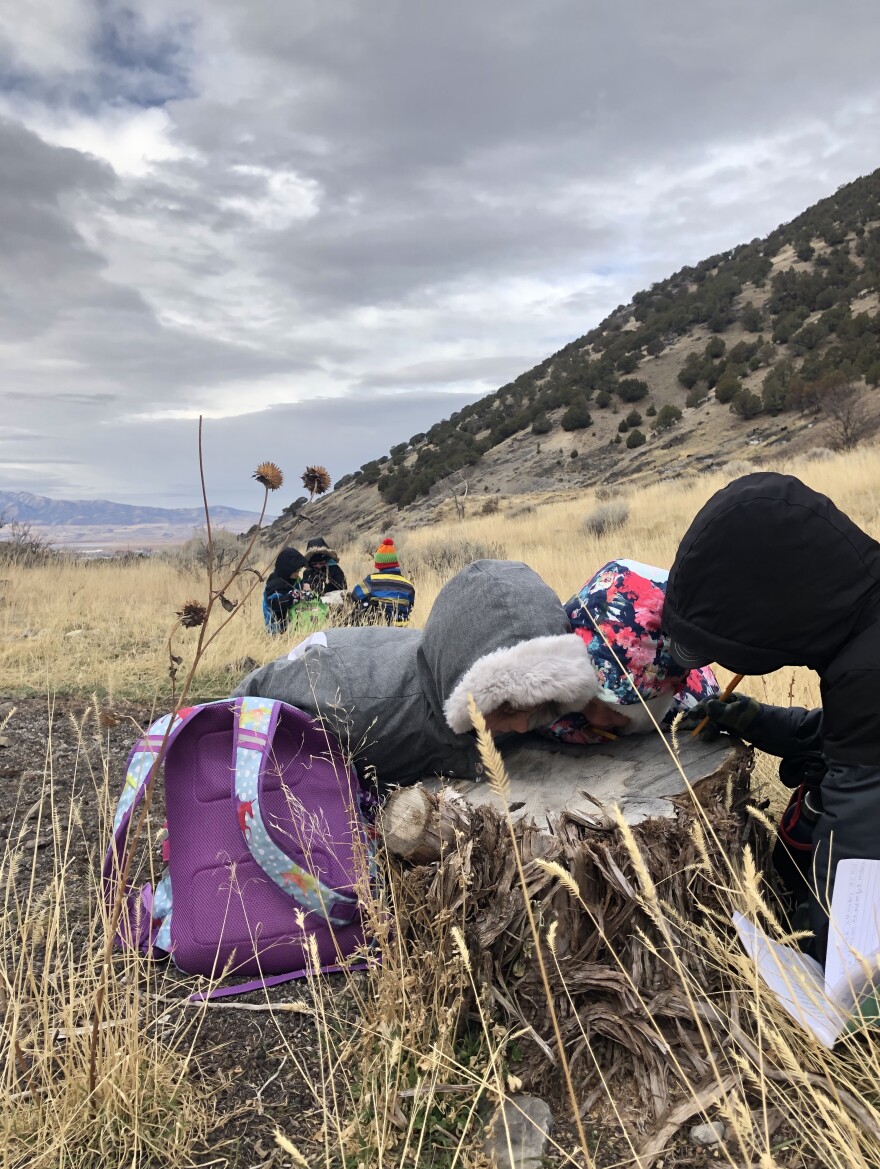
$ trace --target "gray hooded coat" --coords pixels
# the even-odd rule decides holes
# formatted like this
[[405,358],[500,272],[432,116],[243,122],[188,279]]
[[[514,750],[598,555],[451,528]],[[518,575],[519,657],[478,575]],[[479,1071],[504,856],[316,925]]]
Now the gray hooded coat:
[[310,645],[298,660],[279,659],[250,674],[234,693],[278,699],[318,717],[351,754],[358,771],[374,767],[381,789],[434,774],[474,777],[479,759],[467,709],[467,694],[471,693],[484,715],[507,703],[515,709],[537,710],[533,725],[548,725],[562,713],[582,709],[598,692],[598,683],[583,641],[571,632],[564,608],[554,592],[526,564],[506,561],[475,561],[441,588],[424,629],[344,628],[326,630],[326,645]]

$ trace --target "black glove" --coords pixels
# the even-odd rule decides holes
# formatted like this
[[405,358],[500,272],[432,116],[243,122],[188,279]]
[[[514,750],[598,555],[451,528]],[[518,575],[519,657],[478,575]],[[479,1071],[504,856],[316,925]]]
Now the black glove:
[[679,725],[679,732],[692,732],[706,716],[710,721],[699,736],[709,739],[716,738],[721,732],[725,731],[740,738],[748,738],[748,729],[761,710],[761,704],[754,699],[743,695],[732,695],[725,699],[713,698],[700,703],[685,713]]

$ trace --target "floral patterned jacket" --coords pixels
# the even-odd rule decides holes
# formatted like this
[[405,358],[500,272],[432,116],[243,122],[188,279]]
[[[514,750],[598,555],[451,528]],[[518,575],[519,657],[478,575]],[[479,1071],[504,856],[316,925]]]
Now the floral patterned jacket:
[[[671,657],[660,628],[668,571],[631,560],[615,560],[602,567],[565,606],[572,630],[585,640],[607,702],[631,708],[632,730],[650,730],[654,727],[645,705],[660,725],[669,725],[676,714],[720,692],[717,681],[709,666],[688,672]],[[563,742],[583,744],[600,743],[607,737],[592,730],[583,715],[577,714],[561,718],[544,732]]]

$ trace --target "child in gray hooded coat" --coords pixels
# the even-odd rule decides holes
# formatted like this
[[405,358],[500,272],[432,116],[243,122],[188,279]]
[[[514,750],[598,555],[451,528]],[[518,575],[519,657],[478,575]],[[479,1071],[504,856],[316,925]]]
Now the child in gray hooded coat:
[[598,693],[598,681],[583,640],[571,632],[565,609],[555,594],[527,564],[485,560],[472,563],[445,584],[438,595],[423,630],[372,627],[328,629],[295,660],[281,658],[248,675],[234,694],[279,699],[317,717],[350,754],[359,773],[374,769],[381,790],[435,774],[474,779],[480,768],[468,710],[469,693],[484,716],[500,711],[526,712],[529,730],[548,725],[563,714],[582,710]]

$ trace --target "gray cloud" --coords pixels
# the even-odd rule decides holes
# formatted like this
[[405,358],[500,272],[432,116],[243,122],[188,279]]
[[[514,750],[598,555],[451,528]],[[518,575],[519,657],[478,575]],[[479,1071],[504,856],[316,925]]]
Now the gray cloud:
[[502,384],[510,380],[545,356],[545,354],[533,355],[512,354],[498,357],[438,359],[434,361],[418,362],[392,370],[367,374],[359,380],[358,385],[365,388],[386,388],[396,386],[412,387],[454,383],[471,380]]
[[[209,423],[224,452],[217,473],[218,502],[248,506],[247,477],[235,461],[285,455],[265,449],[285,437],[295,466],[315,451],[338,475],[505,380],[590,327],[633,292],[686,263],[765,232],[879,161],[880,89],[875,62],[880,16],[874,0],[744,2],[732,10],[683,0],[614,4],[607,0],[492,0],[435,5],[290,2],[156,1],[145,14],[105,0],[61,0],[41,16],[22,12],[7,29],[0,14],[0,152],[0,385],[5,423],[19,432],[45,434],[45,461],[4,470],[26,488],[31,474],[53,474],[53,490],[159,502],[192,502],[198,493],[186,468],[195,414],[236,415]],[[10,437],[0,432],[0,457],[12,461]],[[435,386],[458,390],[458,398],[428,392]]]
[[[406,440],[479,395],[430,391],[422,393],[360,396],[355,398],[318,399],[238,417],[206,420],[203,425],[206,476],[210,497],[217,504],[235,499],[252,508],[260,492],[250,477],[258,463],[269,458],[281,466],[287,478],[279,507],[300,494],[298,476],[309,462],[322,462],[335,479],[397,442]],[[147,484],[150,498],[163,506],[190,506],[200,498],[197,450],[197,422],[165,420],[120,422],[110,419],[96,425],[76,425],[72,439],[81,461],[77,464],[57,454],[64,444],[56,438],[44,439],[41,453],[29,452],[35,470],[19,488],[44,494],[45,468],[71,464],[69,473],[51,472],[53,494],[69,497],[85,483],[87,497],[103,498],[112,493],[121,502],[143,501]],[[0,437],[0,467],[13,458],[6,434]],[[15,486],[16,478],[0,470],[0,485]]]

